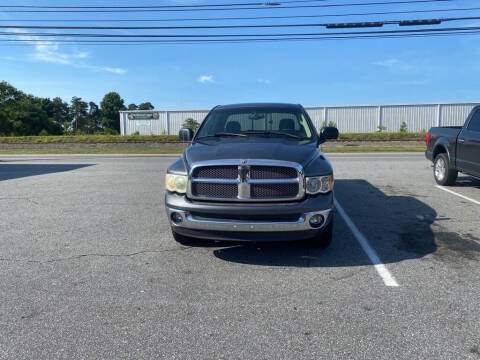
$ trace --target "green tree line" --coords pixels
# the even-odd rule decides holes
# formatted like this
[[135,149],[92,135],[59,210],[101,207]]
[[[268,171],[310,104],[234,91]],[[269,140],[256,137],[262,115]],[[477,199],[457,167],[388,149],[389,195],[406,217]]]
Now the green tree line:
[[[94,134],[98,133],[115,134],[120,133],[119,111],[127,110],[124,101],[118,93],[112,92],[105,95],[99,105],[92,101],[88,102],[79,97],[74,96],[69,104],[58,97],[52,99],[38,97],[24,93],[3,80],[0,84],[0,136],[60,135],[65,134]],[[139,105],[133,104],[128,105],[128,110],[151,110],[155,107],[148,101]]]

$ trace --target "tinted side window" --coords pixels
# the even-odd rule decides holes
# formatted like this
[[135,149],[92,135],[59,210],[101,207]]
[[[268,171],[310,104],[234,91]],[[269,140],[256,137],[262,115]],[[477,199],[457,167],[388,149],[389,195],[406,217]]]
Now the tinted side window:
[[477,110],[470,121],[470,122],[467,128],[470,131],[480,132],[480,110]]

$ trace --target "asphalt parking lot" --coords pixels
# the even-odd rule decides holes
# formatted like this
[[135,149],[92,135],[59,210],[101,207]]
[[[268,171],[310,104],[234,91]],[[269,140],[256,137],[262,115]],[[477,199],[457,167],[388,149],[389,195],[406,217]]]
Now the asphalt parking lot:
[[174,157],[33,156],[29,157],[0,157],[0,184],[0,359],[7,359],[306,359],[480,359],[480,181],[463,175],[449,192],[435,186],[430,165],[421,154],[329,155],[336,172],[336,199],[342,210],[337,213],[334,241],[329,249],[310,249],[294,244],[250,245],[200,242],[199,246],[185,247],[173,241],[165,214],[163,195],[165,169]]

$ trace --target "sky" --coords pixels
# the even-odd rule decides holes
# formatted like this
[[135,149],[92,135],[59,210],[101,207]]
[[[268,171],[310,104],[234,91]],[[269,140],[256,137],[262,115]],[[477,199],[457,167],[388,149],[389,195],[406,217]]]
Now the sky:
[[[158,109],[208,109],[219,104],[246,102],[279,102],[300,103],[306,106],[453,102],[480,102],[480,48],[479,35],[438,37],[387,39],[221,44],[181,44],[138,46],[104,46],[48,44],[15,45],[0,43],[0,81],[6,81],[25,92],[44,97],[61,97],[68,102],[74,96],[99,103],[106,92],[117,91],[124,99],[126,104],[150,101]],[[358,12],[425,10],[480,7],[479,1],[453,0],[445,3],[427,3],[308,9],[236,11],[213,11],[170,13],[98,14],[35,14],[2,13],[0,8],[0,20],[2,25],[46,25],[20,21],[26,19],[99,19],[96,23],[74,25],[115,25],[120,23],[101,23],[100,19],[136,19],[236,16],[302,15],[336,14]],[[181,1],[177,0],[103,0],[67,0],[32,1],[10,0],[2,1],[2,5],[125,5],[175,5],[230,2],[226,0]],[[480,10],[454,12],[325,18],[269,20],[267,23],[340,22],[412,19],[445,17],[480,16]],[[188,30],[149,30],[144,33],[225,33],[326,32],[324,28],[288,28],[284,29]],[[480,26],[479,19],[446,23],[440,26]],[[243,21],[215,22],[214,25],[231,24],[263,24],[268,20]],[[366,0],[326,0],[332,4],[368,2]],[[136,30],[111,30],[112,33],[142,33]],[[147,25],[173,25],[179,22],[147,23]],[[388,25],[383,30],[397,30],[399,25]],[[180,25],[207,24],[191,21]],[[56,25],[73,25],[66,21]],[[52,32],[69,30],[42,30]],[[12,30],[34,32],[38,30]],[[88,32],[82,29],[71,32]],[[121,23],[127,26],[136,23]]]

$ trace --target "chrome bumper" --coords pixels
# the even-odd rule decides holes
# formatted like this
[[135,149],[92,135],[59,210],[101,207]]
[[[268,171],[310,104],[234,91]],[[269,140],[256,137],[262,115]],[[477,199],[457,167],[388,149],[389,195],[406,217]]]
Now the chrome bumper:
[[[167,214],[172,228],[184,228],[198,230],[225,231],[252,232],[271,232],[294,231],[298,231],[319,230],[326,226],[329,222],[329,217],[333,209],[328,209],[315,212],[310,212],[302,214],[296,221],[267,221],[249,221],[231,220],[209,219],[203,218],[199,219],[194,217],[187,211],[180,210],[167,207]],[[317,227],[312,227],[309,222],[312,215],[321,215],[325,218],[321,226]],[[171,216],[175,212],[181,215],[182,221],[177,223],[173,222]]]

